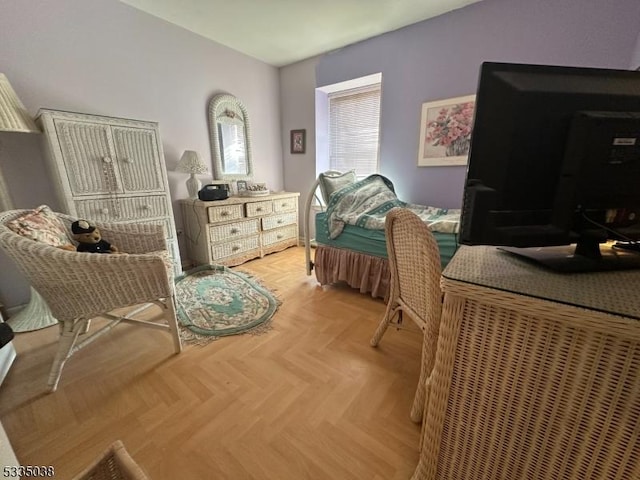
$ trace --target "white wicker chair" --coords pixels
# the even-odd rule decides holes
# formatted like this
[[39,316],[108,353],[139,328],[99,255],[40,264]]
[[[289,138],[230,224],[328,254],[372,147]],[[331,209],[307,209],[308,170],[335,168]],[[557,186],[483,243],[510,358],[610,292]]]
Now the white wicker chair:
[[[172,268],[168,268],[164,228],[158,225],[142,224],[96,224],[105,239],[127,254],[91,254],[64,250],[21,236],[6,226],[8,222],[21,216],[29,210],[14,210],[0,213],[0,247],[14,262],[45,301],[53,314],[59,320],[60,332],[58,347],[49,376],[48,385],[51,391],[55,391],[65,362],[73,354],[122,321],[170,331],[176,354],[182,350],[176,317]],[[164,323],[136,320],[129,317],[153,302],[163,308]],[[108,318],[111,322],[94,333],[88,334],[89,320],[98,316]],[[71,239],[70,226],[75,219],[65,214],[55,213],[57,217],[62,221]],[[136,306],[134,310],[122,316],[116,316],[109,313],[117,309]],[[77,343],[78,336],[82,333],[84,338]]]
[[150,480],[144,471],[131,456],[126,449],[122,441],[117,440],[92,463],[88,467],[73,478],[73,480]]
[[408,315],[424,333],[421,369],[420,377],[411,413],[411,419],[415,422],[421,422],[428,393],[426,383],[435,362],[435,355],[442,308],[442,296],[440,288],[441,264],[437,241],[426,224],[414,213],[405,209],[395,208],[388,213],[385,220],[385,235],[391,274],[390,293],[385,314],[378,326],[371,341],[371,346],[377,346],[393,319],[398,315],[398,324],[402,323],[404,312]]

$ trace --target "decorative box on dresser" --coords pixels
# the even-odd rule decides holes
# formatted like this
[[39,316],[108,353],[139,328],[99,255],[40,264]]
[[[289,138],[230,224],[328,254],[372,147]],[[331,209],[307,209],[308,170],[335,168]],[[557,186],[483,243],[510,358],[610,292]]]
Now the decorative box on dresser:
[[234,266],[255,258],[261,258],[267,254],[279,251],[299,244],[298,209],[298,192],[281,192],[267,195],[252,197],[233,196],[221,201],[203,201],[191,199],[181,200],[186,245],[189,258],[198,265],[211,264]]
[[65,212],[77,217],[95,221],[121,223],[151,223],[164,225],[166,231],[168,245],[174,260],[176,274],[181,273],[181,263],[161,140],[157,123],[151,122],[45,109],[40,109],[36,120],[47,138],[48,159],[58,198]]

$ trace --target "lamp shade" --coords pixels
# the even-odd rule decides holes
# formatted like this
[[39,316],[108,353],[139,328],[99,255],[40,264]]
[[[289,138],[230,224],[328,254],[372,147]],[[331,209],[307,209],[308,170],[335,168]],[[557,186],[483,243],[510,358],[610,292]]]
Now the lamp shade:
[[4,74],[0,73],[0,131],[25,132],[38,132],[40,131],[11,86],[7,78]]
[[203,162],[199,154],[195,151],[190,150],[186,150],[183,154],[176,168],[176,171],[185,173],[198,174],[202,174],[207,173],[207,168]]
[[176,168],[176,171],[191,174],[186,183],[187,189],[189,193],[189,197],[193,199],[197,198],[201,183],[195,176],[195,174],[202,174],[207,172],[207,168],[196,151],[186,150],[183,154]]

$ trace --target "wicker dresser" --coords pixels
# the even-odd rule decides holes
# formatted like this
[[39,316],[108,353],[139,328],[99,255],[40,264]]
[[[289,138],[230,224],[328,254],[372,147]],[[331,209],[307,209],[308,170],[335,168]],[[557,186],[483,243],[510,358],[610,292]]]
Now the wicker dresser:
[[298,211],[298,201],[299,193],[283,192],[257,197],[246,197],[234,196],[225,200],[204,202],[199,200],[181,200],[182,210],[188,257],[198,265],[213,264],[232,266],[299,244]]
[[420,460],[413,479],[509,479],[638,479],[640,475],[640,271],[570,274],[550,273],[492,247],[462,247],[443,273],[444,306],[434,370],[427,382],[428,398],[425,410]]
[[36,119],[47,138],[49,164],[63,211],[77,217],[95,221],[123,223],[152,223],[164,225],[177,274],[182,271],[161,140],[157,123],[84,114],[42,109]]

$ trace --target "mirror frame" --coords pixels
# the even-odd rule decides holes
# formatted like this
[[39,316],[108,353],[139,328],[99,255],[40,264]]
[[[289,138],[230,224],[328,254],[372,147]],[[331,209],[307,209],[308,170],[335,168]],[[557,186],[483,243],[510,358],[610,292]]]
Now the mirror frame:
[[[217,94],[211,100],[209,104],[208,115],[210,138],[215,180],[253,180],[253,168],[249,117],[246,109],[243,103],[233,95],[229,94]],[[225,113],[228,109],[225,105],[233,104],[233,113],[241,115],[243,120],[245,137],[247,170],[247,174],[228,174],[224,172],[222,162],[222,157],[220,149],[221,142],[218,131],[216,119]]]

